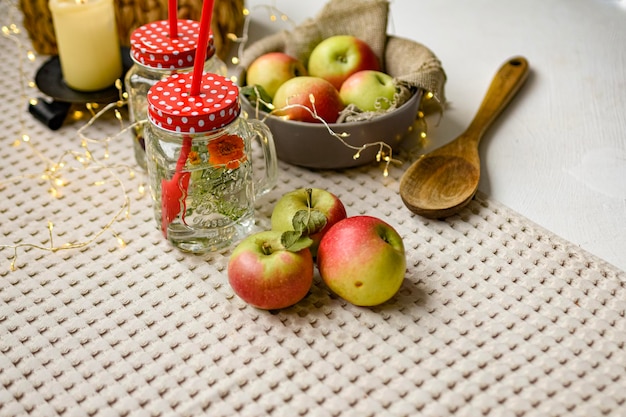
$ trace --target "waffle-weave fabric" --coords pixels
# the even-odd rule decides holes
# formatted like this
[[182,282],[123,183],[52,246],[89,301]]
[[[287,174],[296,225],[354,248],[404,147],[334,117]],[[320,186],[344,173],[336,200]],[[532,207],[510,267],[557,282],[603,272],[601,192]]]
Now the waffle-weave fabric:
[[[392,166],[387,179],[377,164],[344,171],[312,171],[280,163],[279,185],[256,203],[257,229],[268,229],[272,206],[282,194],[295,188],[312,186],[329,189],[343,199],[349,215],[368,214],[382,218],[396,228],[404,240],[408,263],[405,282],[393,300],[374,308],[358,308],[331,294],[317,274],[309,296],[292,308],[269,312],[250,307],[233,294],[227,279],[228,251],[200,256],[183,254],[165,242],[153,219],[150,197],[136,191],[146,178],[128,175],[128,167],[134,167],[130,134],[114,137],[121,127],[113,117],[103,117],[88,130],[90,137],[115,139],[89,143],[91,162],[84,162],[85,150],[76,133],[81,121],[52,132],[27,114],[13,44],[2,38],[0,52],[6,71],[0,82],[4,97],[0,104],[1,149],[0,250],[0,416],[419,416],[622,416],[626,414],[626,274],[480,193],[463,212],[444,221],[427,220],[408,212],[398,196],[398,181],[408,164]],[[41,175],[67,152],[60,198],[54,198],[48,191],[51,183]],[[90,242],[75,249],[62,249],[65,243]],[[26,132],[31,141],[11,146]],[[129,201],[128,215],[117,216]],[[15,271],[8,268],[15,255]]]

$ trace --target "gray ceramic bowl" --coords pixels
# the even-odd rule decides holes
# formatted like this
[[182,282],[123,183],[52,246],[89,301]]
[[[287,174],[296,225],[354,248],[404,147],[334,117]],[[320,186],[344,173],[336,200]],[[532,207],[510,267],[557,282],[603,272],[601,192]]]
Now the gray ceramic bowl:
[[[332,169],[349,168],[374,162],[379,146],[371,146],[362,151],[359,158],[355,159],[356,150],[345,146],[340,140],[329,133],[327,128],[322,124],[285,120],[259,111],[258,118],[265,121],[273,134],[278,158],[292,164],[309,168],[320,169]],[[350,135],[343,139],[351,145],[358,147],[370,143],[383,142],[391,146],[395,150],[416,119],[422,95],[419,89],[407,102],[397,109],[386,114],[369,121],[329,124],[333,132],[338,134],[345,132]],[[257,116],[256,111],[247,99],[242,96],[242,107],[252,118]]]

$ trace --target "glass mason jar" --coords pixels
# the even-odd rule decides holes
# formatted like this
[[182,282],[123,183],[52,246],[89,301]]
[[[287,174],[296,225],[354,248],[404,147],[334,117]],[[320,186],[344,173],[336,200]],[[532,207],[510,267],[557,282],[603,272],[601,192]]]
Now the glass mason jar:
[[[197,46],[200,24],[192,20],[178,20],[177,31],[178,36],[172,40],[169,33],[169,22],[164,20],[150,23],[142,26],[133,31],[130,38],[131,50],[130,54],[134,63],[125,76],[125,87],[128,94],[128,102],[130,121],[134,124],[131,131],[135,158],[141,168],[146,169],[145,141],[143,132],[147,117],[147,102],[146,98],[149,90],[156,82],[178,72],[188,72],[192,71]],[[226,75],[227,67],[215,53],[212,34],[210,35],[204,68],[204,72]]]
[[[277,179],[277,158],[272,135],[268,127],[258,120],[247,120],[241,113],[238,87],[227,78],[209,73],[203,74],[200,94],[190,95],[193,73],[179,73],[156,83],[148,93],[148,123],[145,130],[146,140],[147,166],[155,219],[165,237],[176,247],[186,252],[199,253],[219,250],[228,246],[251,232],[254,225],[254,200],[272,189]],[[260,140],[265,169],[253,168],[253,139]]]

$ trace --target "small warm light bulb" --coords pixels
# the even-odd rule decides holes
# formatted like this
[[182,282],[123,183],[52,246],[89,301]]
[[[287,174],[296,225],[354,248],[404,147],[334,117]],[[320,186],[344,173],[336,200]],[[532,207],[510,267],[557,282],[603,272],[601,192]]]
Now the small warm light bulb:
[[248,8],[244,8],[242,12],[242,13],[244,16],[248,16],[250,13],[250,12]]
[[23,134],[22,137],[22,141],[27,142],[31,141],[30,140],[30,138],[27,134]]
[[232,57],[231,61],[234,65],[238,65],[240,63],[240,59],[237,57]]
[[118,237],[117,236],[117,241],[119,245],[122,249],[126,247],[126,243],[122,238]]
[[36,58],[34,52],[29,50],[27,53],[27,57],[29,61],[34,62]]
[[52,232],[54,227],[53,223],[50,221],[48,221],[48,228],[50,232]]
[[2,32],[5,36],[9,36],[10,35],[10,31],[8,27],[6,26],[2,26]]

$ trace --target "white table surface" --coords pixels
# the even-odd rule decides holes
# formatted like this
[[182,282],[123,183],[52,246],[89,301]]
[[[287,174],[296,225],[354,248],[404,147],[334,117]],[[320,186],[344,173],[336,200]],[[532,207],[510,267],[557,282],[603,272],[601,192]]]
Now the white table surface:
[[[440,146],[460,134],[472,119],[496,70],[509,57],[522,54],[530,61],[531,75],[520,93],[487,133],[481,142],[482,174],[480,190],[547,229],[624,270],[626,263],[626,0],[526,0],[522,1],[478,0],[470,2],[447,0],[393,0],[390,7],[389,33],[415,40],[428,46],[440,59],[447,74],[446,93],[448,107],[438,126],[430,125],[428,149]],[[289,29],[289,24],[271,22],[268,8],[259,6],[273,5],[296,24],[316,14],[326,2],[307,0],[274,0],[248,0],[246,4],[253,16],[250,33],[252,39],[280,29]]]

